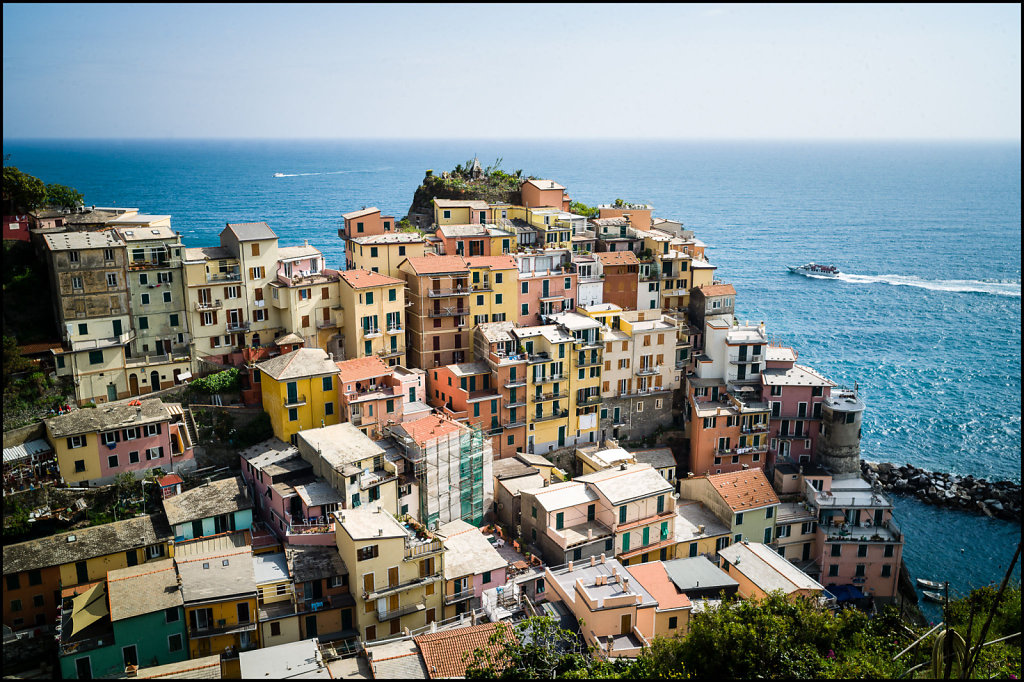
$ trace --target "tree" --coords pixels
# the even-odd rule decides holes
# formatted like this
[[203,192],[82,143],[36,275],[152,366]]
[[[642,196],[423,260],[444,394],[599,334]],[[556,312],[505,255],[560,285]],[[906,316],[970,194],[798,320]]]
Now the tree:
[[45,200],[46,204],[52,207],[68,209],[74,209],[84,204],[84,198],[82,194],[72,187],[54,183],[46,184],[46,195]]
[[596,218],[599,214],[599,208],[589,206],[581,202],[575,201],[570,202],[570,212],[577,215],[581,215],[588,218]]
[[8,215],[14,215],[33,210],[44,204],[46,197],[46,188],[43,182],[36,177],[23,173],[15,167],[5,166],[3,169],[2,196],[4,204],[4,209]]

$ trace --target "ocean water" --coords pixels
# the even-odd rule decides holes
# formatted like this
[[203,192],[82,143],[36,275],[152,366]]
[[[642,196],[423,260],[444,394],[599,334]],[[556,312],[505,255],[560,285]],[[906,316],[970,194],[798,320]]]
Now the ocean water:
[[[814,366],[841,385],[858,385],[865,402],[862,457],[994,479],[1021,480],[1021,171],[1019,143],[869,143],[408,141],[4,141],[10,164],[47,181],[76,186],[89,204],[139,207],[142,212],[168,214],[188,246],[214,245],[225,223],[265,220],[288,246],[310,239],[336,268],[344,261],[337,231],[342,213],[371,205],[402,218],[426,169],[442,172],[477,155],[485,166],[502,157],[501,168],[560,181],[574,199],[593,205],[620,199],[653,204],[657,216],[681,220],[706,244],[719,278],[737,286],[737,316],[765,323],[772,339],[796,347],[800,362]],[[901,522],[908,531],[906,558],[914,576],[948,579],[959,590],[999,580],[1020,532],[1020,525],[928,508],[912,500],[896,500]],[[833,263],[845,273],[838,281],[789,274],[785,266],[811,261]],[[955,537],[969,538],[988,553],[960,552]]]

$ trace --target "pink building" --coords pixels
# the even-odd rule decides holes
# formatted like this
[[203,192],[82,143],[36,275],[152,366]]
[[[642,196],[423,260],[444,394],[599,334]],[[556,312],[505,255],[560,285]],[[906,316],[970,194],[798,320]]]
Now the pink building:
[[542,324],[541,315],[548,315],[566,311],[574,311],[576,306],[578,282],[578,274],[571,270],[571,251],[567,249],[546,249],[541,251],[516,254],[516,259],[519,272],[518,321],[519,326],[532,326]]
[[763,401],[768,401],[770,408],[768,466],[774,466],[776,462],[810,463],[817,451],[820,432],[823,404],[830,395],[836,384],[809,367],[796,364],[797,352],[792,348],[777,346],[768,346],[766,353],[766,363],[761,375]]
[[371,439],[384,437],[383,430],[388,424],[408,421],[430,414],[426,403],[426,388],[425,371],[418,369],[408,369],[399,365],[387,366],[377,355],[337,362],[339,373],[338,389],[341,421],[351,423]]
[[301,457],[296,447],[274,438],[246,449],[240,453],[243,479],[252,491],[256,509],[254,516],[270,529],[279,540],[288,545],[334,545],[334,525],[329,519],[329,513],[341,507],[342,497],[325,481],[314,477],[312,464]]
[[506,585],[508,561],[500,555],[478,528],[459,519],[440,526],[436,532],[443,540],[445,548],[444,575],[446,585],[444,599],[444,619],[480,608],[483,591]]

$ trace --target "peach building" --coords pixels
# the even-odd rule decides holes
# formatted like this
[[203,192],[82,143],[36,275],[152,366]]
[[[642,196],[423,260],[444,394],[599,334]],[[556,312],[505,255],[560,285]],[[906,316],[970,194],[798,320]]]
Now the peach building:
[[379,357],[371,356],[336,363],[338,370],[338,389],[341,420],[349,422],[371,438],[383,438],[383,428],[392,423],[399,423],[423,416],[428,412],[423,402],[426,391],[424,370],[406,368],[402,366],[387,366]]
[[568,212],[571,201],[565,191],[565,187],[552,180],[536,179],[529,179],[522,184],[520,189],[523,205],[528,208],[541,207],[554,207]]
[[645,204],[639,204],[626,203],[619,205],[604,204],[598,206],[599,213],[598,218],[602,219],[609,218],[626,218],[629,224],[639,230],[650,230],[653,224],[652,217],[653,206]]
[[343,214],[343,227],[339,232],[339,236],[343,239],[353,239],[359,237],[378,235],[394,232],[395,226],[394,216],[382,216],[380,210],[374,206]]
[[785,559],[767,545],[761,543],[744,541],[730,545],[719,552],[724,570],[739,583],[738,592],[745,599],[763,599],[774,591],[781,591],[790,599],[819,597],[824,589],[822,585]]
[[473,331],[473,355],[490,368],[491,383],[501,394],[499,421],[502,427],[501,435],[492,439],[495,457],[510,457],[525,451],[527,446],[527,356],[517,352],[518,339],[512,333],[516,323],[510,321],[480,324]]
[[398,268],[406,283],[406,297],[409,304],[406,310],[408,354],[410,364],[423,369],[464,362],[468,359],[471,333],[469,297],[471,293],[469,283],[470,271],[465,259],[459,256],[428,255],[421,258],[407,258]]
[[603,252],[594,255],[601,261],[604,280],[603,302],[607,304],[614,304],[625,310],[633,310],[637,308],[637,299],[639,284],[639,261],[634,253],[630,251],[615,252]]
[[475,224],[459,225],[440,225],[434,234],[442,245],[442,254],[466,256],[487,256],[507,254],[513,250],[516,244],[516,234],[489,224]]
[[571,261],[572,255],[569,249],[546,249],[516,254],[518,268],[519,288],[518,301],[519,307],[517,319],[520,326],[543,324],[542,316],[575,309],[578,274],[572,270]]
[[406,306],[404,280],[365,270],[348,270],[340,273],[339,298],[343,319],[345,357],[350,358],[378,356],[390,366],[404,365],[406,360],[405,327]]
[[479,425],[488,436],[501,436],[502,394],[492,380],[491,368],[484,362],[478,361],[470,363],[454,364],[432,369],[427,371],[427,401],[449,418],[469,424]]

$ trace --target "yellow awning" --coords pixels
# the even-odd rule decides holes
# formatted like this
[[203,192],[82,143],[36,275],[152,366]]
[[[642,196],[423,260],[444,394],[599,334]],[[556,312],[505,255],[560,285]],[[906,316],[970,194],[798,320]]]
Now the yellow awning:
[[72,626],[72,636],[76,635],[86,628],[109,614],[109,609],[107,604],[105,584],[100,582],[97,586],[73,599]]

